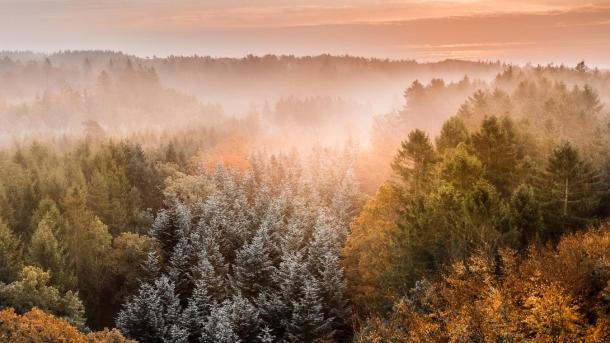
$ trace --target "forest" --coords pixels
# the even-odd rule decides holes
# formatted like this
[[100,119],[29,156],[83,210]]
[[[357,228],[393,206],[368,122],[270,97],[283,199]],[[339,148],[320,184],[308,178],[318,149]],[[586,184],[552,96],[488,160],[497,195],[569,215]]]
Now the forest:
[[449,60],[435,63],[324,55],[311,57],[273,56],[234,58],[193,57],[142,58],[111,51],[67,51],[51,54],[0,52],[0,342],[376,342],[609,342],[610,334],[610,72],[586,66],[534,65]]

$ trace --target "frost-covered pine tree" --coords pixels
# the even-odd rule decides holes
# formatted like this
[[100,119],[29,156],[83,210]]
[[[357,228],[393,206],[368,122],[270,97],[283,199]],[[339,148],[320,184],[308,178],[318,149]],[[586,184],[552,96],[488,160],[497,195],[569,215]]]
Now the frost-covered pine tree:
[[312,342],[315,340],[329,337],[331,333],[332,318],[325,317],[323,311],[322,299],[320,296],[320,291],[316,280],[312,278],[306,278],[301,286],[299,297],[292,301],[292,312],[289,318],[284,320],[286,331],[285,338],[290,342]]
[[[165,210],[160,211],[150,231],[159,244],[162,254],[159,259],[153,252],[149,257],[152,262],[138,294],[126,304],[117,321],[128,336],[145,341],[180,339],[192,342],[288,342],[338,338],[348,324],[350,310],[344,295],[345,285],[339,259],[341,249],[353,211],[357,192],[349,174],[349,165],[336,158],[315,158],[316,170],[304,169],[295,155],[266,158],[259,156],[251,171],[241,172],[220,166],[210,177],[214,189],[191,208],[172,198]],[[155,297],[163,298],[160,293],[171,293],[177,310],[169,312],[168,307],[154,301]],[[332,152],[324,151],[322,157],[332,156]]]
[[230,342],[255,342],[261,331],[261,322],[258,309],[248,300],[238,293],[236,295],[220,304],[213,307],[204,325],[202,337],[202,342],[229,342],[229,339],[234,339]]
[[260,291],[269,285],[272,274],[274,270],[273,263],[270,257],[270,239],[267,233],[267,228],[261,227],[257,232],[252,241],[245,244],[237,251],[233,268],[234,272],[233,285],[238,291],[247,296],[256,297]]
[[186,205],[173,196],[166,201],[167,208],[159,211],[148,233],[159,243],[162,255],[161,258],[164,260],[168,259],[181,238],[188,236],[191,226],[192,212]]
[[116,322],[117,326],[127,337],[135,339],[142,342],[163,343],[178,342],[187,342],[188,336],[187,332],[181,325],[181,320],[182,310],[180,305],[180,301],[174,290],[174,285],[167,276],[163,275],[151,283],[144,283],[140,288],[137,294],[127,303],[119,313]]

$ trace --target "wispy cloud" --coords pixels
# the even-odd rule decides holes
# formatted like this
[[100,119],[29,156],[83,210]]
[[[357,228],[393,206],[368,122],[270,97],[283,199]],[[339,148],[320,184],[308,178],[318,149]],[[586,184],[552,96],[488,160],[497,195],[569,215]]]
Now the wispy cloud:
[[298,55],[328,53],[435,60],[444,58],[491,59],[505,59],[521,62],[548,62],[560,59],[567,61],[586,59],[592,63],[610,64],[607,57],[610,52],[610,0],[587,1],[575,0],[449,0],[445,1],[411,0],[401,1],[349,0],[209,0],[205,1],[185,0],[164,1],[158,0],[47,0],[0,0],[0,40],[2,48],[45,50],[95,48],[118,49],[142,55],[201,54],[239,56],[247,54],[284,53]]

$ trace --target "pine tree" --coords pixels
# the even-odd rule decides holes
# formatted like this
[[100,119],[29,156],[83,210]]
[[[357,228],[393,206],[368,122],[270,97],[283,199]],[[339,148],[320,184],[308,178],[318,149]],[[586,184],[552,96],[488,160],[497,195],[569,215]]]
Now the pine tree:
[[189,341],[197,341],[203,334],[204,325],[211,311],[211,309],[217,305],[217,303],[209,292],[209,291],[213,286],[207,283],[203,277],[195,282],[195,287],[190,298],[188,300],[188,304],[183,312],[181,320],[181,327],[185,328],[189,335]]
[[0,217],[0,282],[12,282],[16,279],[23,265],[22,253],[19,240]]
[[339,183],[336,190],[333,195],[330,206],[332,214],[335,219],[335,225],[338,230],[341,230],[340,235],[344,240],[347,234],[347,230],[351,221],[357,214],[360,195],[358,191],[358,185],[355,179],[353,172],[350,167],[346,172]]
[[260,228],[257,232],[251,242],[245,244],[236,254],[235,263],[233,268],[234,272],[234,286],[243,294],[248,297],[256,297],[259,291],[269,286],[271,276],[274,270],[272,261],[269,255],[270,251],[269,240],[267,233],[266,228]]
[[317,266],[317,272],[319,283],[319,292],[323,309],[324,317],[328,318],[329,328],[333,330],[331,334],[335,335],[339,330],[342,338],[349,335],[350,330],[349,319],[350,321],[351,310],[348,304],[348,299],[345,294],[347,286],[344,277],[343,272],[338,253],[329,251],[325,253],[319,266]]
[[188,337],[188,333],[185,328],[181,327],[182,321],[182,311],[179,298],[175,291],[175,287],[172,281],[166,276],[162,275],[152,283],[144,283],[136,295],[129,300],[118,315],[116,322],[117,328],[127,337],[144,342],[159,343],[182,342],[187,342]]
[[64,289],[72,289],[75,285],[75,276],[68,272],[68,262],[65,247],[61,246],[56,237],[58,231],[57,224],[53,223],[51,215],[47,213],[38,224],[37,228],[32,236],[30,244],[28,248],[28,261],[33,265],[38,266],[46,270],[51,272],[53,284],[60,285]]
[[436,147],[439,153],[439,154],[443,154],[447,149],[452,149],[456,147],[461,143],[467,143],[469,139],[469,135],[467,130],[462,120],[457,116],[453,116],[446,121],[443,125],[440,134],[436,139]]
[[420,130],[415,130],[408,134],[408,139],[402,142],[399,150],[392,163],[392,167],[406,187],[411,191],[417,192],[424,189],[428,180],[432,165],[436,162],[437,158],[436,154],[427,134]]
[[160,211],[157,215],[153,224],[150,229],[150,235],[156,239],[160,246],[162,255],[160,257],[162,261],[168,261],[175,247],[182,238],[187,236],[190,231],[192,215],[190,209],[176,198],[170,198],[167,202],[168,207]]
[[194,282],[191,271],[193,266],[197,263],[197,253],[191,235],[182,236],[174,247],[169,259],[168,271],[168,275],[176,286],[176,292],[183,300],[191,292],[194,286]]
[[231,343],[242,342],[236,332],[231,319],[230,308],[227,306],[219,306],[214,308],[204,325],[204,330],[200,339],[200,342],[205,343]]
[[304,280],[300,294],[298,298],[292,301],[292,312],[288,318],[283,320],[286,330],[286,339],[290,342],[310,342],[317,339],[328,338],[331,334],[331,324],[330,319],[324,317],[323,310],[322,301],[319,295],[319,288],[315,280],[309,278]]
[[48,217],[48,221],[53,224],[53,233],[58,236],[62,230],[62,226],[63,222],[61,214],[54,200],[47,198],[43,198],[39,203],[37,208],[32,215],[31,219],[30,228],[30,232],[33,233],[38,228],[38,224],[42,221],[44,217]]
[[580,158],[578,151],[569,143],[564,143],[555,149],[549,158],[539,186],[543,204],[545,208],[545,215],[546,227],[550,230],[549,235],[554,238],[559,234],[568,230],[585,225],[592,210],[596,208],[599,197],[597,187],[598,180],[597,175],[591,166]]
[[516,181],[514,176],[518,163],[523,156],[518,145],[512,122],[507,116],[499,121],[497,117],[491,116],[484,119],[479,132],[474,133],[471,137],[471,144],[474,152],[483,164],[485,178],[490,181],[503,196],[508,196],[512,191],[515,186]]
[[521,184],[515,191],[511,197],[510,204],[510,220],[509,218],[510,224],[512,230],[515,230],[518,235],[521,246],[525,247],[531,242],[538,238],[543,225],[540,208],[539,204],[535,196],[533,187],[526,184]]
[[278,337],[282,337],[286,329],[285,320],[291,317],[292,313],[292,302],[299,297],[305,278],[309,275],[302,253],[298,251],[292,251],[284,254],[278,267],[272,277],[274,287],[271,289],[267,289],[259,296],[258,303],[264,319],[268,324]]

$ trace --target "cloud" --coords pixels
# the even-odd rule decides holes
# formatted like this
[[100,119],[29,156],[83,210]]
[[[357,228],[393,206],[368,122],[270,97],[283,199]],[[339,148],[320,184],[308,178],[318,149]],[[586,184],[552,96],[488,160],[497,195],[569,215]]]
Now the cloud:
[[459,1],[389,1],[355,0],[350,1],[220,0],[205,1],[177,0],[170,2],[157,0],[97,1],[84,0],[44,1],[22,0],[0,0],[0,39],[4,48],[42,50],[102,48],[120,50],[141,55],[197,54],[219,56],[241,56],[251,53],[255,54],[278,53],[302,55],[327,53],[427,60],[450,58],[481,59],[504,59],[517,62],[572,62],[583,59],[592,64],[607,65],[610,52],[610,7],[601,7],[609,1],[524,1],[463,0]]

